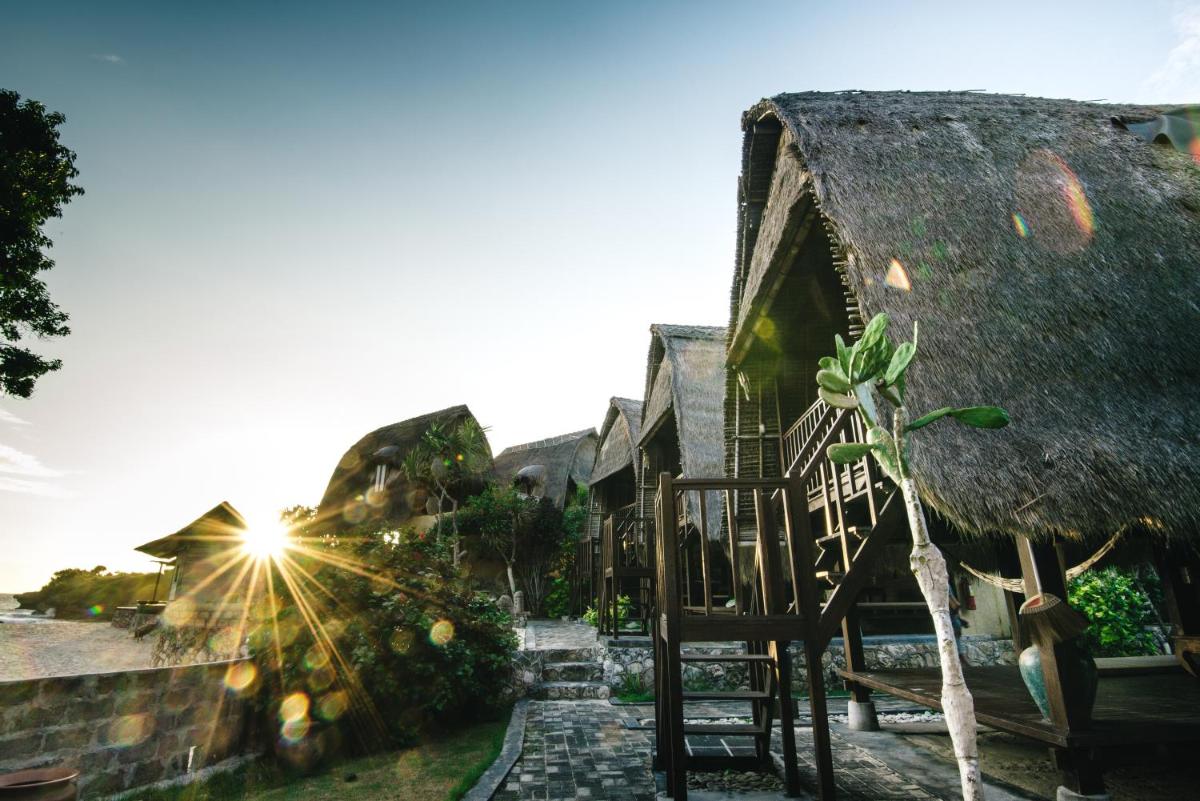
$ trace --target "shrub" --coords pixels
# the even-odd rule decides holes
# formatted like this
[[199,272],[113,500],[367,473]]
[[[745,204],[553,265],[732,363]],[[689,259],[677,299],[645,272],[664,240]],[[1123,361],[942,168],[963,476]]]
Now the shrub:
[[511,678],[511,661],[516,645],[509,617],[487,598],[474,592],[453,569],[449,542],[424,533],[359,530],[307,542],[293,561],[296,566],[287,585],[300,595],[285,599],[274,620],[264,619],[252,634],[251,642],[265,671],[276,674],[267,707],[273,727],[287,717],[280,703],[293,693],[305,693],[314,723],[334,724],[368,748],[409,743],[424,730],[450,727],[489,714],[506,702]]
[[[617,599],[617,618],[618,626],[623,626],[628,622],[633,603],[629,595],[620,595]],[[589,606],[582,616],[583,621],[594,627],[599,627],[599,610],[594,607]]]
[[[58,618],[93,618],[101,620],[110,619],[116,606],[131,605],[140,600],[151,600],[156,581],[156,573],[112,573],[103,566],[98,566],[90,570],[71,568],[56,571],[48,583],[39,590],[14,596],[22,608],[44,611],[54,607]],[[171,572],[165,571],[158,583],[159,600],[165,599],[171,579]]]
[[1083,636],[1094,657],[1148,655],[1158,653],[1155,635],[1147,627],[1156,624],[1156,618],[1148,595],[1130,573],[1115,567],[1110,567],[1085,573],[1072,581],[1069,588],[1069,602],[1092,622]]

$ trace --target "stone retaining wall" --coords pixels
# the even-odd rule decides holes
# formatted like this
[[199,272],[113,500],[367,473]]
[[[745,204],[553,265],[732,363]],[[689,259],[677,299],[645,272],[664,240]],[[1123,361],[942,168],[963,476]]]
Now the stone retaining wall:
[[195,771],[243,752],[251,741],[252,702],[227,690],[225,679],[231,667],[247,660],[113,673],[0,682],[0,772],[61,763],[79,769],[81,796],[93,798],[181,776],[190,768]]
[[[641,686],[648,689],[653,688],[653,652],[645,639],[607,640],[603,653],[604,680],[615,694]],[[888,637],[864,637],[864,656],[867,669],[938,667],[939,661],[935,640],[931,635],[904,635]],[[733,690],[749,688],[746,663],[688,663],[684,665],[684,683],[691,689]],[[1016,658],[1010,639],[980,635],[965,635],[962,639],[963,649],[970,664],[978,666],[1016,664]],[[823,660],[827,688],[837,688],[843,684],[835,669],[845,665],[841,639],[835,639],[826,651]],[[792,656],[792,687],[799,692],[807,691],[806,659],[801,644],[793,643],[789,649]],[[690,644],[684,650],[690,653],[741,653],[741,646]]]

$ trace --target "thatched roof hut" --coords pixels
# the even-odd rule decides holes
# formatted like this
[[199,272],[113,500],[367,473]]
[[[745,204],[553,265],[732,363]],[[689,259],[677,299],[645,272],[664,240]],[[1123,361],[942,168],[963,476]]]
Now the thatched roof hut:
[[228,569],[229,565],[240,558],[243,536],[249,527],[242,515],[228,502],[223,501],[178,531],[136,547],[136,550],[159,559],[174,559],[173,572],[167,600],[185,596],[198,605],[210,605],[233,602],[237,589],[237,571]]
[[631,399],[612,397],[599,436],[595,462],[589,484],[594,485],[607,479],[616,473],[626,468],[637,471],[637,443],[640,439],[642,411],[642,403]]
[[[322,524],[356,524],[372,520],[398,525],[426,512],[424,493],[407,481],[400,467],[404,459],[432,424],[438,423],[449,428],[475,418],[466,405],[458,405],[382,427],[365,435],[342,456],[333,472],[318,509],[318,520]],[[489,476],[491,468],[490,449],[487,456]],[[467,488],[468,492],[479,488]]]
[[[647,467],[643,481],[643,515],[651,512],[658,472],[664,471],[690,478],[717,477],[724,474],[723,399],[725,384],[725,328],[658,324],[651,326],[651,344],[648,358],[641,435],[638,444],[645,454]],[[708,535],[714,539],[719,538],[723,517],[723,499],[719,493],[711,493],[707,505]],[[699,522],[698,496],[688,493],[689,519]]]
[[[1171,145],[1150,142],[1125,126],[1156,119],[1165,109],[978,93],[790,93],[762,101],[745,113],[737,263],[730,326],[730,363],[735,372],[753,351],[804,353],[795,394],[811,392],[817,357],[832,353],[832,336],[882,311],[890,314],[893,333],[908,338],[917,319],[921,323],[920,349],[907,386],[914,414],[943,406],[997,404],[1011,412],[1011,426],[985,434],[952,424],[935,425],[915,436],[910,462],[924,500],[967,533],[1103,535],[1136,523],[1162,533],[1194,536],[1200,525],[1200,424],[1190,412],[1200,380],[1200,341],[1192,334],[1200,317],[1200,167]],[[803,306],[803,316],[784,313],[789,303]]]
[[505,484],[521,482],[532,496],[551,498],[558,508],[563,507],[576,486],[588,486],[596,453],[597,434],[594,427],[551,438],[509,447],[494,458],[494,473],[497,481]]

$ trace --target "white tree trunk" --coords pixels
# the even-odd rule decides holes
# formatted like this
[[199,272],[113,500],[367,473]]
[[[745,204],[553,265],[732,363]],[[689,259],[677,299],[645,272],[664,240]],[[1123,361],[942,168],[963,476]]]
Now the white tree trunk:
[[510,592],[515,599],[517,588],[513,570],[513,564],[510,560],[506,565],[507,576],[510,587]]
[[972,697],[965,683],[949,610],[949,579],[945,560],[939,549],[930,540],[922,505],[912,478],[903,478],[900,483],[913,541],[910,564],[933,619],[942,672],[942,706],[958,764],[964,801],[981,801],[984,797],[977,750],[977,730]]

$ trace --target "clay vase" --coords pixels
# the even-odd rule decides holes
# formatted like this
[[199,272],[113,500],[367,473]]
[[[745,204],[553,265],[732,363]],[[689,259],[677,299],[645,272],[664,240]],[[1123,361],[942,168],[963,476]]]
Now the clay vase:
[[79,773],[75,770],[63,767],[31,769],[0,774],[0,801],[75,801],[78,795],[77,780]]
[[[1098,672],[1094,661],[1088,652],[1074,639],[1057,646],[1063,674],[1065,698],[1068,708],[1082,711],[1079,720],[1085,722],[1090,721],[1091,712],[1094,705],[1098,683]],[[1039,647],[1033,644],[1022,651],[1018,660],[1020,674],[1031,696],[1045,719],[1051,719]]]

